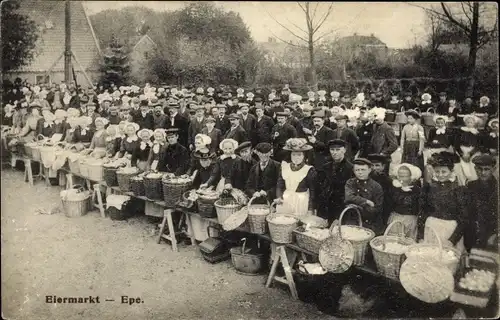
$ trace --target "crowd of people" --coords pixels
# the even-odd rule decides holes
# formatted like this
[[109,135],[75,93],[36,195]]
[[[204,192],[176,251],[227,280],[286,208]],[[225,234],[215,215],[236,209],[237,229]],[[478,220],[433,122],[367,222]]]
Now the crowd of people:
[[[442,91],[436,99],[426,92],[418,99],[409,92],[385,98],[380,92],[372,92],[367,98],[362,92],[353,97],[334,91],[329,94],[324,90],[309,92],[303,97],[292,92],[288,86],[264,96],[261,92],[246,92],[241,87],[234,92],[220,88],[179,89],[174,87],[102,86],[83,89],[68,84],[14,87],[5,94],[2,123],[9,128],[8,147],[12,149],[17,145],[32,141],[40,135],[44,137],[60,136],[60,140],[82,153],[98,158],[130,158],[130,164],[142,170],[174,173],[178,175],[196,175],[194,182],[196,188],[239,189],[263,202],[276,202],[294,213],[319,215],[331,223],[338,219],[341,211],[349,204],[357,205],[362,211],[363,225],[380,235],[389,223],[396,220],[404,222],[406,235],[415,239],[430,239],[428,227],[433,227],[447,244],[463,248],[495,246],[498,226],[497,210],[498,188],[498,105],[494,105],[487,96],[476,102],[469,98],[460,103]],[[405,122],[387,121],[390,114],[404,116]],[[432,115],[432,126],[423,124],[420,117]]]

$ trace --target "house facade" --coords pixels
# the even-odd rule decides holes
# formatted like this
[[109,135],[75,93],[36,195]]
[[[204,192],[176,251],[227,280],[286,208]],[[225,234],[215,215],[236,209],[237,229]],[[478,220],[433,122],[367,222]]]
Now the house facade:
[[[18,69],[3,74],[4,79],[13,81],[18,77],[31,83],[61,83],[64,79],[65,22],[65,1],[44,1],[24,0],[19,2],[20,6],[18,12],[27,16],[36,23],[39,29],[39,38],[36,45],[34,59],[28,64]],[[72,61],[73,69],[77,83],[83,86],[89,86],[100,78],[99,64],[101,55],[101,49],[82,2],[78,1],[71,1],[71,46],[73,54]]]
[[135,44],[131,49],[129,54],[130,74],[133,79],[135,83],[144,83],[147,76],[150,70],[149,67],[149,63],[150,59],[154,57],[156,53],[157,45],[146,33],[137,40]]

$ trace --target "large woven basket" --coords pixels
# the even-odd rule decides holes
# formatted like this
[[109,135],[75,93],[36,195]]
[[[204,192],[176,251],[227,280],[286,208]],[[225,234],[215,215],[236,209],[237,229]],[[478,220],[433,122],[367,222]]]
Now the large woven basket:
[[226,219],[234,213],[240,210],[243,206],[238,203],[234,198],[230,197],[223,196],[214,203],[216,210],[218,222],[222,225]]
[[88,176],[89,180],[98,182],[103,181],[103,174],[104,170],[102,165],[103,164],[98,162],[92,163],[94,162],[88,162],[87,164],[88,172]]
[[167,207],[174,208],[179,201],[182,200],[182,196],[184,192],[188,191],[191,187],[191,182],[181,183],[170,183],[166,178],[162,179],[164,201]]
[[90,202],[89,200],[91,196],[89,192],[84,191],[82,187],[80,192],[87,192],[83,199],[76,200],[72,199],[68,199],[67,197],[61,197],[61,199],[63,210],[66,216],[71,217],[84,216],[89,210],[90,206]]
[[250,232],[256,234],[265,234],[267,230],[267,225],[266,218],[272,211],[272,207],[266,199],[267,204],[252,204],[256,198],[252,197],[249,201],[247,206],[248,208],[248,220]]
[[396,113],[395,120],[394,122],[400,124],[406,124],[407,122],[407,117],[405,112],[404,107],[403,108],[402,106],[400,111]]
[[142,177],[136,177],[138,176],[134,177],[131,177],[130,180],[130,191],[136,196],[144,196],[145,194],[145,190],[144,181]]
[[104,166],[103,169],[103,179],[108,187],[118,186],[117,176],[117,172],[118,168]]
[[127,173],[118,171],[116,172],[117,176],[117,179],[118,185],[121,191],[125,192],[129,192],[130,190],[130,178],[138,174],[137,172],[133,173]]
[[215,203],[218,199],[219,198],[214,199],[210,199],[204,198],[203,197],[199,195],[196,201],[196,202],[198,209],[198,213],[202,216],[208,218],[213,218],[217,216],[217,214],[215,210]]
[[[389,225],[385,231],[383,236],[379,236],[374,238],[370,241],[370,245],[377,268],[380,273],[389,278],[395,279],[399,279],[400,268],[406,257],[404,253],[393,253],[384,251],[387,243],[396,243],[407,246],[415,244],[415,240],[404,236],[404,224],[400,221],[396,220]],[[395,224],[400,224],[402,228],[401,236],[388,236],[388,233]],[[382,247],[382,250],[379,248]]]
[[[357,206],[353,205],[348,205],[342,212],[340,216],[337,230],[338,232],[338,236],[347,240],[351,242],[354,249],[354,259],[353,264],[358,266],[364,264],[369,242],[375,237],[375,233],[371,230],[367,228],[362,227],[362,219],[360,210]],[[342,220],[345,214],[348,210],[352,210],[356,212],[358,217],[359,222],[358,226],[349,225],[348,227],[364,231],[370,234],[365,239],[357,240],[352,240],[342,236],[341,227],[342,229]],[[332,223],[330,230],[331,233],[334,234],[335,223]]]
[[307,235],[302,228],[301,226],[293,231],[297,245],[301,248],[315,253],[318,254],[322,244],[326,239],[318,239]]
[[144,189],[144,194],[148,199],[155,200],[163,200],[164,194],[163,196],[163,192],[162,177],[154,178],[149,178],[145,176],[143,179]]
[[[268,223],[269,231],[273,242],[278,243],[282,243],[284,244],[293,242],[293,230],[297,228],[299,220],[296,216],[284,214],[280,214],[272,213],[267,216],[266,220]],[[277,222],[272,221],[281,216],[293,218],[293,222],[289,224],[275,223]]]

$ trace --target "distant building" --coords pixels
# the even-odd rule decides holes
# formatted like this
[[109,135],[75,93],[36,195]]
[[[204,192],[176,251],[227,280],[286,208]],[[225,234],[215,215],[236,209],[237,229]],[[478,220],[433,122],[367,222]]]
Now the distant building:
[[[20,6],[18,12],[27,16],[38,25],[40,35],[35,48],[35,57],[29,64],[4,74],[4,78],[13,81],[18,77],[33,83],[59,83],[64,80],[64,58],[63,54],[65,49],[65,1],[48,1],[24,0],[18,2]],[[99,66],[101,50],[93,28],[81,1],[71,1],[71,47],[76,58],[71,58],[76,79],[78,84],[90,85],[100,77]],[[86,79],[85,74],[90,78]]]
[[369,36],[359,35],[355,32],[353,35],[344,37],[339,39],[333,43],[333,50],[340,50],[344,51],[346,55],[353,57],[369,53],[373,54],[379,59],[386,59],[389,54],[389,49],[386,44],[372,34]]
[[294,69],[298,69],[307,67],[309,63],[308,53],[306,48],[302,48],[279,41],[272,37],[269,37],[267,42],[263,42],[257,43],[260,49],[263,53],[265,59],[273,63],[278,63],[284,66],[289,67]]
[[130,49],[129,58],[130,70],[130,74],[134,80],[140,83],[144,82],[147,76],[149,69],[148,64],[151,58],[155,55],[157,47],[156,43],[146,34],[143,35],[131,40],[129,43],[136,43]]

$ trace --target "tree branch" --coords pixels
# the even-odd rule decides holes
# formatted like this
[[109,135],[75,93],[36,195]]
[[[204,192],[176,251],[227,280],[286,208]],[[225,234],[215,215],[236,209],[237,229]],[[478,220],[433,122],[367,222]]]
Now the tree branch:
[[[464,13],[464,14],[468,20],[469,21],[469,25],[472,25],[472,21],[471,17],[467,14],[467,11],[464,6],[464,2],[460,2],[462,9],[462,10]],[[470,5],[471,4],[467,3],[469,7],[469,9],[471,9]]]
[[313,31],[313,35],[317,32],[320,27],[322,26],[333,10],[332,9],[334,3],[332,2],[329,7],[323,19],[320,19],[320,21]]
[[303,12],[307,15],[306,9],[304,8],[300,2],[297,2],[298,6],[303,10]]
[[444,14],[448,20],[450,22],[454,24],[463,30],[468,34],[470,34],[471,30],[470,28],[466,26],[462,23],[455,19],[449,11],[447,7],[444,2],[441,2],[441,6],[443,10]]
[[298,35],[294,32],[292,31],[281,23],[270,14],[266,11],[271,18],[278,24],[283,28],[289,32],[291,34],[297,38],[303,41],[308,42],[308,40],[303,37],[302,37]]
[[316,5],[313,11],[312,21],[313,19],[314,21],[315,15],[316,17],[316,13],[319,3],[319,2],[316,2]]
[[294,26],[301,31],[307,34],[307,31],[306,31],[302,28],[298,26],[287,18],[286,18],[288,22]]
[[277,39],[289,45],[296,47],[305,49],[306,47],[304,46],[300,46],[302,45],[295,44],[290,41],[283,40],[283,39],[279,37],[270,30],[268,29],[269,32]]

